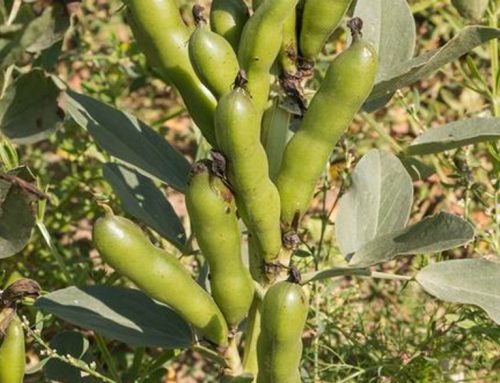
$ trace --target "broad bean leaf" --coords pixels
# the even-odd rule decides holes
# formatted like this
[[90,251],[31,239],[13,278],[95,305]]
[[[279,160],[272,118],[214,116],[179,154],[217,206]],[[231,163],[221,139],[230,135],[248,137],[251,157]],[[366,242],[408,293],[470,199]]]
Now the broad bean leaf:
[[81,288],[73,286],[47,294],[36,301],[36,307],[47,311],[77,326],[95,331],[111,339],[117,340],[133,346],[172,348],[188,347],[192,342],[192,331],[187,323],[168,307],[151,299],[138,290],[102,285],[97,285]]
[[371,112],[384,105],[395,91],[430,75],[443,66],[455,60],[480,45],[492,39],[500,38],[500,29],[480,26],[469,26],[464,28],[441,48],[425,53],[413,59],[403,63],[392,69],[391,73],[387,73],[386,77],[379,79],[375,86],[364,107],[365,111]]
[[459,259],[430,264],[419,272],[416,276],[417,282],[423,287],[425,291],[439,299],[450,302],[476,305],[486,311],[493,321],[500,325],[500,263],[481,259]]
[[424,180],[428,178],[435,173],[435,168],[418,160],[413,157],[407,156],[402,156],[398,158],[406,169],[413,181]]
[[407,153],[411,155],[417,155],[437,153],[457,148],[463,146],[491,140],[500,140],[500,118],[474,118],[450,123],[441,127],[431,128],[415,139],[407,149]]
[[141,121],[129,114],[114,108],[91,97],[68,90],[63,98],[63,107],[76,123],[87,130],[101,148],[107,151],[113,156],[133,166],[149,175],[154,177],[180,191],[185,190],[190,169],[190,165],[186,159],[159,134]]
[[[70,355],[76,359],[80,359],[88,363],[91,361],[89,356],[85,355],[88,349],[89,343],[87,339],[80,333],[72,331],[66,331],[58,334],[50,341],[50,347],[55,350],[61,355]],[[49,358],[43,367],[45,374],[50,381],[55,381],[65,383],[90,383],[97,382],[97,380],[90,376],[82,376],[81,370],[57,359],[53,358]]]
[[35,143],[48,137],[57,127],[62,121],[62,116],[58,106],[58,98],[60,94],[60,90],[54,82],[51,77],[46,75],[42,70],[36,69],[28,73],[20,76],[8,90],[5,95],[0,101],[0,128],[1,132],[15,143],[26,144]]
[[61,3],[55,3],[51,6],[46,8],[41,17],[49,19],[49,25],[37,39],[26,49],[30,52],[35,52],[47,49],[57,42],[61,41],[64,37],[64,35],[70,25],[70,18],[66,6]]
[[458,217],[445,213],[440,213],[434,216],[428,217],[417,223],[400,230],[380,236],[367,243],[352,255],[348,264],[353,267],[365,267],[389,261],[400,255],[413,255],[418,254],[433,253],[450,249],[464,244],[473,239],[474,233],[473,227],[469,223]]
[[111,185],[123,204],[125,210],[130,214],[143,222],[149,226],[180,249],[183,248],[186,242],[186,238],[183,226],[171,205],[159,189],[150,178],[143,175],[132,169],[120,164],[108,163],[104,165],[104,176]]
[[412,58],[414,54],[416,39],[416,27],[412,12],[406,0],[358,0],[354,12],[354,16],[360,17],[363,21],[363,38],[371,42],[377,50],[379,58],[379,64],[377,80],[386,78],[392,74],[394,68]]
[[413,188],[411,178],[406,170],[397,157],[389,153],[378,150],[371,150],[359,161],[352,174],[352,183],[346,194],[341,197],[336,222],[336,235],[340,249],[346,255],[356,251],[368,242],[377,237],[404,228],[408,220],[413,200]]
[[50,9],[45,10],[41,16],[35,18],[31,10],[30,6],[26,5],[21,8],[18,16],[13,25],[9,26],[3,25],[0,26],[0,69],[15,63],[27,49],[31,46],[42,36],[49,30],[53,21]]
[[0,259],[9,257],[14,255],[21,251],[26,245],[30,239],[32,230],[35,224],[35,220],[31,205],[31,198],[20,187],[10,184],[3,179],[0,184]]
[[302,275],[301,284],[305,284],[310,282],[338,277],[351,276],[370,276],[371,272],[368,268],[342,267],[335,267],[337,268],[325,269],[320,271],[307,273]]

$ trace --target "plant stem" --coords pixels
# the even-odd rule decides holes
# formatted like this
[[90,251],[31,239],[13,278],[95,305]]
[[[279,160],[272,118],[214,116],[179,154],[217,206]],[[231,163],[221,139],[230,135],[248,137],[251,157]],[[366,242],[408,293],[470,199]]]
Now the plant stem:
[[47,355],[52,358],[57,359],[72,366],[81,370],[87,374],[95,378],[107,383],[117,383],[116,381],[105,376],[96,371],[96,370],[85,362],[70,355],[65,355],[65,356],[58,354],[56,350],[52,349],[42,338],[37,331],[32,330],[29,323],[25,317],[23,317],[22,325],[25,331],[30,334],[37,343],[41,345]]
[[[492,85],[491,88],[492,100],[493,114],[496,118],[500,116],[500,96],[499,91],[500,69],[499,58],[500,54],[499,49],[498,39],[493,39],[489,41],[491,56],[491,81]],[[489,26],[493,28],[498,28],[498,1],[494,1],[492,7],[492,9],[489,15]]]
[[6,22],[6,25],[11,25],[14,21],[19,11],[23,1],[21,0],[15,0],[14,4],[12,6],[11,11],[8,18]]
[[[313,353],[314,357],[313,364],[313,381],[316,383],[320,383],[319,366],[319,351],[320,341],[319,343],[320,338],[317,332],[313,342]],[[320,306],[320,299],[319,284],[314,282],[314,323],[316,330],[320,329],[321,320],[320,315],[321,315]]]
[[117,382],[121,382],[121,379],[119,377],[117,370],[116,365],[112,356],[107,346],[105,341],[102,336],[96,333],[95,335],[97,344],[105,362],[109,369],[111,374],[113,377]]
[[52,255],[61,269],[65,282],[74,282],[74,281],[66,265],[63,257],[59,251],[54,244],[48,231],[46,227],[43,222],[37,220],[36,225],[45,241]]
[[397,152],[402,152],[403,148],[394,140],[378,122],[376,122],[374,118],[370,114],[366,113],[362,113],[362,115],[365,120],[391,147]]
[[414,278],[410,276],[400,275],[387,273],[379,272],[371,272],[371,277],[373,278],[382,279],[393,280],[412,281]]
[[239,376],[242,372],[242,364],[238,349],[238,346],[236,336],[229,339],[229,344],[227,349],[224,354],[224,358],[229,369],[229,376]]

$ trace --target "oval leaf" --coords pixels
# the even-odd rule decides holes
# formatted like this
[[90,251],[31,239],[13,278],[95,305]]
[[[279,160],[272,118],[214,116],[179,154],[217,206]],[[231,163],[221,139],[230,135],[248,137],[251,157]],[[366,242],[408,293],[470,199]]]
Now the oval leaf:
[[166,183],[176,189],[182,191],[186,189],[190,165],[187,160],[160,135],[141,121],[126,113],[90,97],[69,90],[63,97],[63,108],[75,121],[79,125],[87,130],[101,148],[107,151],[113,156]]
[[106,179],[111,185],[123,204],[125,210],[130,214],[143,222],[149,226],[180,249],[184,247],[186,240],[184,229],[172,206],[151,179],[140,174],[132,169],[120,164],[106,163],[103,172]]
[[500,139],[500,118],[474,118],[450,123],[440,127],[429,129],[412,142],[407,151],[411,155],[418,155],[436,153],[458,148],[462,146],[473,144],[481,142]]
[[[11,185],[0,206],[0,259],[9,257],[14,255],[21,251],[26,245],[31,237],[31,233],[35,223],[34,215],[30,203],[29,197],[17,185]],[[5,193],[5,187],[1,188]]]
[[481,259],[462,259],[442,262],[431,264],[420,271],[416,276],[417,282],[423,287],[425,291],[439,299],[450,302],[476,305],[480,307],[498,324],[500,324],[500,263]]
[[46,11],[39,17],[36,18],[31,5],[25,4],[20,9],[14,24],[10,26],[0,25],[0,69],[13,64],[20,58],[26,49],[37,41],[50,27],[52,22],[50,12]]
[[68,12],[65,5],[56,3],[45,9],[41,17],[47,19],[48,19],[48,25],[41,35],[39,35],[36,41],[27,48],[28,52],[37,52],[48,48],[57,42],[63,39],[66,31],[70,25],[70,20]]
[[393,68],[407,61],[413,57],[416,40],[416,27],[412,12],[406,0],[358,0],[355,7],[354,16],[360,17],[363,21],[363,37],[372,42],[377,49],[379,58],[379,64],[377,80],[387,78],[392,72]]
[[62,117],[58,111],[58,99],[60,91],[50,76],[46,76],[42,70],[34,70],[26,74],[20,76],[11,87],[9,87],[5,95],[0,101],[0,131],[15,143],[27,144],[36,142],[46,138],[57,128],[58,124],[62,121]]
[[348,265],[358,267],[365,267],[389,261],[400,255],[411,255],[429,253],[433,253],[450,249],[465,244],[474,238],[474,231],[472,227],[469,223],[458,217],[445,213],[441,213],[435,216],[428,217],[419,222],[404,229],[378,237],[364,245],[361,249],[353,254]]
[[37,300],[36,306],[53,314],[75,325],[95,331],[105,336],[128,344],[132,346],[146,346],[151,347],[174,348],[188,347],[192,342],[192,333],[188,324],[167,306],[154,301],[138,290],[102,285],[80,288],[73,286],[47,294]]
[[[365,105],[364,110],[370,112],[386,104],[380,100],[389,101],[388,96],[392,95],[395,91],[430,75],[443,66],[455,60],[480,45],[492,39],[500,38],[500,29],[480,26],[468,26],[459,31],[457,35],[441,48],[426,53],[402,64],[392,69],[384,78],[380,78],[374,88]],[[369,108],[370,104],[375,107]]]
[[371,150],[359,161],[352,174],[352,183],[346,194],[341,198],[335,226],[337,239],[341,250],[345,255],[356,251],[369,241],[381,235],[386,234],[405,227],[409,217],[413,198],[413,188],[411,178],[398,158],[387,152],[376,150]]

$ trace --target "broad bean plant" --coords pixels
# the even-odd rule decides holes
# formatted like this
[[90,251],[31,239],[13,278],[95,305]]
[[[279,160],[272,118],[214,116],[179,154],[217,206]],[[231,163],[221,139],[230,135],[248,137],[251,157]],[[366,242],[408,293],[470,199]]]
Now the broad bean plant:
[[[500,323],[500,262],[474,258],[431,263],[412,276],[382,272],[376,267],[399,257],[437,253],[467,244],[474,238],[474,229],[466,219],[444,212],[408,224],[413,198],[412,178],[424,178],[422,157],[486,141],[494,158],[500,158],[500,152],[494,141],[500,137],[500,91],[497,42],[500,32],[496,25],[482,26],[481,21],[498,17],[498,3],[486,0],[450,1],[462,16],[471,22],[440,48],[414,57],[415,24],[407,1],[325,0],[216,0],[192,6],[192,17],[186,18],[176,0],[123,0],[121,11],[148,63],[165,83],[177,91],[199,137],[197,159],[191,163],[151,128],[131,115],[72,90],[55,77],[35,68],[32,73],[56,91],[65,118],[86,129],[101,149],[114,159],[104,165],[104,174],[131,216],[127,218],[115,214],[109,204],[102,204],[104,214],[93,223],[92,240],[101,260],[133,288],[108,285],[80,286],[45,293],[36,300],[35,307],[81,327],[134,346],[149,346],[167,349],[195,349],[218,367],[217,382],[301,383],[302,338],[310,309],[310,285],[336,277],[367,277],[398,280],[419,284],[427,293],[442,300],[481,306],[496,324]],[[490,90],[492,114],[427,130],[396,156],[386,151],[372,149],[358,160],[338,192],[335,208],[335,239],[344,261],[312,270],[303,260],[304,236],[310,206],[329,167],[331,155],[358,115],[371,122],[399,90],[425,77],[484,43],[490,43],[497,72]],[[33,280],[20,279],[8,282],[0,297],[0,333],[6,332],[0,350],[0,383],[22,383],[24,374],[24,330],[37,337],[16,315],[16,304],[28,297],[40,296],[40,289]],[[157,189],[160,182],[184,194],[189,221],[183,224]],[[59,356],[61,360],[102,381],[115,382],[86,363]],[[16,169],[11,169],[2,178],[12,190],[27,188]],[[143,226],[147,226],[171,244],[153,243]],[[155,211],[135,194],[134,187],[147,191],[140,197],[154,199]],[[334,41],[339,49],[334,55],[325,55]],[[23,73],[13,86],[22,86]],[[9,131],[3,121],[2,129],[9,139]]]

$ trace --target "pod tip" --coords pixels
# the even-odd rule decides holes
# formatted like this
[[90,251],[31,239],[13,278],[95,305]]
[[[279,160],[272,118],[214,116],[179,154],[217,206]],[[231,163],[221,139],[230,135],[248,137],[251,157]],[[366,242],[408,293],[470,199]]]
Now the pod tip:
[[358,17],[354,17],[348,21],[347,25],[350,29],[353,40],[356,40],[362,37],[363,21],[362,19]]

